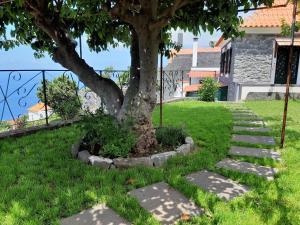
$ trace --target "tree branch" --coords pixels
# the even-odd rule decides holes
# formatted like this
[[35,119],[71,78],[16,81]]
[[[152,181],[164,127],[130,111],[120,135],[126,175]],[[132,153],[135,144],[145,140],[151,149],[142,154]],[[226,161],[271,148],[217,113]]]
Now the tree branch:
[[43,31],[55,42],[57,46],[53,54],[53,60],[61,64],[61,65],[75,73],[83,83],[98,95],[102,99],[106,106],[110,114],[116,115],[120,109],[123,102],[124,97],[122,92],[120,88],[110,79],[101,77],[95,72],[93,68],[88,65],[83,59],[81,59],[75,49],[76,45],[73,41],[69,36],[62,23],[49,12],[48,8],[44,8],[45,5],[42,4],[47,1],[42,0],[35,1],[29,0],[25,1],[26,7],[30,14],[35,18],[37,26]]
[[159,18],[150,25],[150,29],[161,28],[162,28],[168,24],[169,20],[173,17],[174,17],[176,11],[190,4],[193,4],[204,0],[175,0],[171,7],[166,8],[158,17]]

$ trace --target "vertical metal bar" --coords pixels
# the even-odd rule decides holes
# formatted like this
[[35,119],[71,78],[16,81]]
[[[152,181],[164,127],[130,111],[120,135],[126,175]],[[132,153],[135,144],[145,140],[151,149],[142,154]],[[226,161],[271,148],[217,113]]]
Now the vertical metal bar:
[[81,34],[79,37],[79,50],[80,58],[82,58],[82,43]]
[[45,117],[46,121],[46,125],[48,126],[49,125],[48,116],[48,103],[46,89],[46,82],[45,75],[45,71],[43,70],[42,72],[43,86],[44,102],[45,107],[46,119]]
[[183,83],[184,71],[182,71],[182,72],[181,76],[182,74],[181,79],[181,91],[182,89],[181,93],[182,91],[182,97],[184,97],[183,94],[184,96]]
[[286,125],[288,106],[289,97],[289,93],[290,83],[292,74],[292,64],[293,50],[295,31],[296,16],[297,6],[297,0],[294,0],[293,3],[293,16],[292,21],[291,38],[291,42],[289,54],[288,67],[287,76],[286,87],[285,100],[283,117],[281,135],[281,146],[279,147],[283,148],[284,147],[285,139],[285,135]]
[[162,83],[163,77],[163,54],[161,50],[160,61],[160,127],[162,127],[163,115],[162,111],[163,109],[162,110],[163,98],[163,81]]

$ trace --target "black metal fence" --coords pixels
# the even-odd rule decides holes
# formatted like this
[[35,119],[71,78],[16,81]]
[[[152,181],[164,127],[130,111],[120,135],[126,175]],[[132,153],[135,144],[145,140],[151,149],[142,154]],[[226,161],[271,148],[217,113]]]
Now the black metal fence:
[[[101,104],[101,99],[81,82],[80,82],[75,74],[67,70],[0,70],[0,132],[34,126],[48,124],[62,119],[51,107],[49,103],[49,92],[48,88],[49,82],[60,76],[69,80],[74,84],[72,89],[68,90],[75,93],[80,104],[82,112],[87,111],[95,111]],[[162,87],[163,93],[163,100],[181,97],[184,95],[184,82],[188,81],[187,75],[187,71],[163,71]],[[129,71],[119,70],[97,70],[98,76],[108,77],[115,81],[122,90],[126,92],[128,81]],[[160,82],[157,82],[157,97],[160,93]],[[158,72],[157,79],[160,80],[160,75]]]

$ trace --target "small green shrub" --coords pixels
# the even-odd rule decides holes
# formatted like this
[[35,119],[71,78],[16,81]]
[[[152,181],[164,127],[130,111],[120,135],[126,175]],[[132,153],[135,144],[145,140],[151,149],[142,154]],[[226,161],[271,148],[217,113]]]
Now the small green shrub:
[[83,132],[83,142],[86,148],[93,154],[100,155],[106,157],[112,158],[121,157],[126,157],[130,152],[133,148],[135,144],[135,137],[129,127],[124,125],[120,125],[112,116],[106,115],[102,112],[98,110],[97,114],[92,114],[86,115],[83,119],[83,123],[80,125]]
[[[77,84],[71,79],[67,76],[61,75],[50,81],[46,80],[46,87],[47,103],[53,110],[56,113],[64,120],[72,119],[79,114],[81,108],[81,104],[77,95],[76,91],[78,88]],[[37,95],[41,102],[45,102],[44,98],[43,87],[43,83],[37,88]]]
[[158,143],[164,146],[173,146],[175,147],[180,145],[183,144],[187,135],[185,131],[181,128],[171,127],[161,127],[156,129],[156,136]]
[[212,78],[205,78],[203,81],[201,86],[198,92],[199,99],[202,101],[206,101],[210,102],[214,101],[215,97],[216,94],[219,88],[219,85],[217,81],[216,81]]

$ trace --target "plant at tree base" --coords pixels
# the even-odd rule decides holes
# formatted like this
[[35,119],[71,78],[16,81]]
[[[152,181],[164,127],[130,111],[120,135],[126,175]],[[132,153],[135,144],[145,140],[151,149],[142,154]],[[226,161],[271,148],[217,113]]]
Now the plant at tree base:
[[176,147],[184,143],[185,142],[185,138],[187,135],[185,131],[181,128],[171,127],[160,127],[156,129],[156,136],[158,143],[163,145],[164,146],[169,146]]
[[[214,0],[202,1],[198,0],[166,0],[162,1],[150,0],[96,0],[92,1],[78,0],[71,1],[55,0],[22,0],[20,1],[11,1],[1,4],[0,11],[0,47],[8,49],[20,44],[30,45],[36,52],[36,56],[42,56],[46,51],[50,54],[54,61],[75,73],[84,84],[101,97],[109,113],[121,122],[132,116],[135,120],[134,130],[139,135],[136,145],[136,149],[141,152],[146,151],[156,144],[155,134],[151,120],[151,115],[156,103],[157,62],[159,47],[162,43],[166,45],[171,42],[170,30],[178,28],[193,32],[196,36],[201,30],[213,32],[216,28],[223,32],[224,38],[236,37],[242,34],[237,30],[242,19],[238,14],[238,9],[246,9],[264,4],[270,6],[273,0],[265,0],[226,1]],[[93,68],[80,58],[76,50],[76,44],[74,40],[84,34],[88,35],[87,42],[90,48],[95,51],[105,50],[110,46],[116,47],[120,44],[130,45],[131,62],[130,73],[130,78],[125,96],[115,82],[107,78],[100,78]],[[8,40],[7,30],[11,33],[12,39]]]
[[211,102],[215,100],[215,97],[218,90],[220,86],[219,83],[212,78],[205,78],[202,82],[201,86],[198,92],[199,99],[202,101],[206,101]]
[[[57,77],[51,81],[46,80],[46,87],[47,103],[53,110],[56,113],[63,119],[66,120],[74,118],[75,116],[79,114],[81,108],[81,104],[79,100],[78,96],[76,92],[78,88],[76,83],[67,76],[63,75]],[[45,102],[43,90],[43,83],[37,88],[37,95],[41,102]]]
[[106,157],[112,158],[121,157],[126,157],[130,153],[133,148],[136,141],[134,135],[130,129],[126,124],[119,124],[117,120],[109,115],[105,115],[100,109],[94,114],[89,114],[84,117],[83,122],[80,126],[80,128],[83,132],[83,142],[84,148],[86,148],[93,154],[100,155]]

